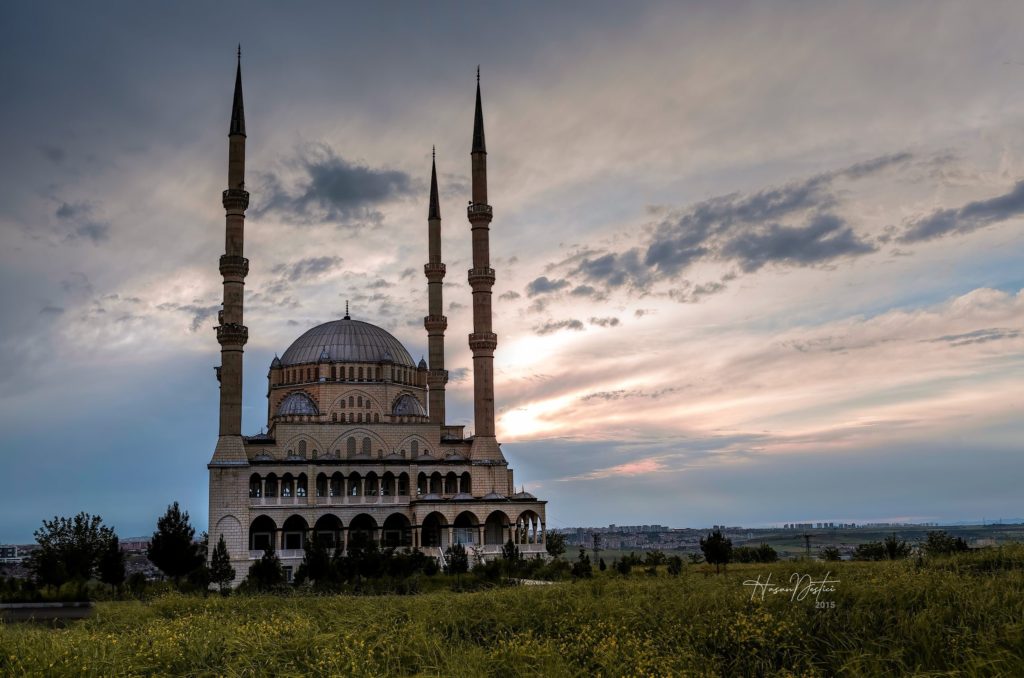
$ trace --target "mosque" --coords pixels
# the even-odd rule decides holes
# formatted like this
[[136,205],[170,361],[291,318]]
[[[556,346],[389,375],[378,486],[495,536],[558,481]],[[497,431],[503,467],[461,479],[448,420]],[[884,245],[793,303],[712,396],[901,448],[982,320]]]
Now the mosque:
[[239,582],[268,546],[274,546],[289,576],[302,561],[304,541],[315,538],[342,549],[357,533],[386,547],[418,548],[443,562],[445,548],[459,542],[481,559],[493,558],[510,538],[526,556],[545,553],[545,502],[524,491],[516,492],[512,472],[495,436],[493,358],[498,339],[492,328],[491,309],[495,272],[490,266],[489,237],[492,208],[488,201],[484,124],[478,72],[471,156],[472,190],[468,208],[473,260],[467,279],[472,290],[473,326],[468,338],[473,364],[475,435],[466,437],[463,426],[448,425],[445,416],[445,331],[442,298],[446,268],[441,255],[441,216],[435,163],[432,167],[427,224],[427,264],[428,310],[424,319],[429,361],[414,362],[408,350],[390,333],[368,322],[346,316],[314,327],[297,338],[269,367],[267,433],[251,436],[241,434],[243,354],[249,331],[243,323],[244,282],[250,262],[243,256],[244,220],[250,197],[244,186],[246,138],[240,62],[237,67],[229,135],[228,185],[222,200],[226,213],[226,250],[219,263],[224,295],[216,333],[221,348],[219,436],[209,468],[209,537],[212,545],[223,535]]

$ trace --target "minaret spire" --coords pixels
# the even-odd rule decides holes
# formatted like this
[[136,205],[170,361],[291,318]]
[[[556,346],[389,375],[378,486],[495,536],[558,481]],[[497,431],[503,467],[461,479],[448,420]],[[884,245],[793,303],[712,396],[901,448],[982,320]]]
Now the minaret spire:
[[244,258],[244,220],[250,194],[244,189],[245,151],[246,139],[244,121],[239,47],[229,139],[228,188],[222,193],[222,203],[226,212],[225,253],[220,259],[219,269],[223,279],[223,305],[218,317],[217,338],[221,348],[221,366],[218,370],[220,381],[220,407],[219,440],[211,465],[243,463],[247,461],[241,436],[243,351],[249,333],[243,322],[244,280],[248,272],[248,260]]
[[[471,225],[473,266],[468,273],[468,281],[472,289],[473,305],[473,331],[469,336],[469,345],[473,353],[474,376],[474,411],[475,435],[471,451],[472,459],[503,462],[504,458],[496,441],[493,372],[493,356],[498,340],[492,328],[492,290],[495,280],[495,271],[490,267],[489,252],[489,226],[492,219],[492,209],[487,200],[487,173],[482,104],[478,69],[478,75],[472,149],[471,153],[472,199],[468,207],[468,218]],[[507,482],[495,486],[494,491],[507,495],[509,488]]]
[[431,183],[428,214],[428,261],[424,268],[425,275],[428,281],[428,314],[424,319],[424,326],[428,334],[429,371],[427,372],[429,415],[431,423],[445,425],[445,387],[449,376],[444,365],[444,334],[447,327],[447,320],[443,313],[442,287],[446,269],[441,260],[441,220],[439,204],[436,167],[436,149],[432,149]]
[[246,135],[245,127],[240,60],[241,54],[241,47],[239,43],[237,54],[237,60],[236,75],[231,120],[229,135]]
[[476,101],[472,147],[472,153],[486,153],[481,93],[480,84],[480,70],[478,65],[477,70],[477,78]]
[[428,219],[435,219],[440,220],[440,213],[438,192],[436,168],[436,151],[432,153],[432,159],[431,182],[429,202]]

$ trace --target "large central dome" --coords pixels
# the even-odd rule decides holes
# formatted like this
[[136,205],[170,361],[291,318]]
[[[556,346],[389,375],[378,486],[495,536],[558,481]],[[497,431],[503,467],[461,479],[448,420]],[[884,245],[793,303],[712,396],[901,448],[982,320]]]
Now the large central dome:
[[401,343],[387,331],[371,324],[346,317],[317,326],[307,331],[294,341],[280,358],[283,366],[317,362],[326,350],[328,360],[334,362],[381,362],[388,361],[407,367],[417,367],[409,353]]

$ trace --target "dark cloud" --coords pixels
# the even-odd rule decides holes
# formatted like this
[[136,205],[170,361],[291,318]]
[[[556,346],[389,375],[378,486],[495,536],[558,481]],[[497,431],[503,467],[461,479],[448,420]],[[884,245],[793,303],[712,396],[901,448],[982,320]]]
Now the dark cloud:
[[64,308],[51,305],[47,305],[40,309],[39,313],[42,315],[60,315],[66,312]]
[[309,147],[304,158],[297,161],[303,175],[293,191],[286,189],[280,177],[271,173],[263,175],[261,194],[265,196],[264,201],[254,211],[257,216],[273,212],[300,222],[329,221],[351,225],[352,220],[367,221],[379,221],[381,216],[370,208],[409,194],[413,191],[411,178],[405,173],[397,170],[375,169],[353,163],[338,156],[328,146],[320,144]]
[[211,318],[214,318],[222,306],[219,304],[204,306],[198,303],[188,304],[180,304],[168,302],[157,305],[157,310],[168,311],[181,312],[192,315],[190,327],[192,332],[197,331],[204,322]]
[[39,147],[39,151],[46,159],[55,164],[59,164],[63,162],[66,157],[66,152],[64,149],[54,146],[43,145]]
[[641,318],[647,315],[651,315],[654,311],[650,309],[639,308],[634,311],[634,316],[637,318]]
[[620,320],[616,317],[605,317],[601,318],[597,317],[591,317],[588,322],[592,325],[603,327],[614,327],[620,325]]
[[449,312],[454,312],[465,308],[464,304],[457,302],[451,302],[448,308]]
[[400,279],[405,279],[414,277],[418,270],[412,267],[408,267],[402,271],[400,275]]
[[383,279],[378,279],[366,285],[368,289],[378,289],[385,288],[394,287],[395,285]]
[[67,294],[80,295],[90,295],[93,291],[93,287],[88,277],[83,272],[72,271],[68,276],[68,278],[60,282],[61,289]]
[[579,285],[572,289],[570,293],[573,296],[591,298],[597,301],[605,300],[607,298],[607,294],[590,285],[585,284],[583,285]]
[[770,263],[804,266],[830,261],[837,258],[861,255],[875,251],[876,247],[857,236],[844,220],[832,214],[817,214],[805,226],[793,227],[771,224],[757,232],[747,232],[733,238],[723,245],[721,252],[726,258],[736,261],[745,272],[753,272]]
[[955,347],[1001,340],[1017,338],[1021,335],[1021,331],[1012,329],[1002,328],[990,328],[986,329],[981,329],[966,333],[954,335],[947,335],[927,341],[937,343],[946,343]]
[[500,300],[506,300],[511,301],[519,298],[522,296],[518,292],[510,290],[498,296]]
[[99,243],[105,241],[109,238],[110,224],[95,218],[93,205],[85,202],[72,203],[62,202],[55,212],[55,216],[58,218],[60,231],[66,240],[88,239],[94,243]]
[[856,234],[850,225],[830,211],[840,203],[834,184],[837,179],[856,180],[912,159],[908,152],[880,157],[831,172],[822,173],[803,180],[746,194],[733,193],[708,199],[684,209],[669,212],[652,228],[645,244],[619,252],[587,253],[577,259],[570,273],[607,288],[627,287],[644,292],[657,280],[674,279],[695,263],[705,260],[735,262],[746,272],[752,272],[770,263],[786,266],[811,266],[841,258],[866,254],[877,249]]
[[728,287],[722,282],[716,282],[712,281],[698,285],[694,285],[686,280],[681,287],[669,290],[668,294],[669,298],[680,303],[698,303],[706,297],[723,291]]
[[[914,158],[913,154],[909,152],[900,152],[879,157],[849,166],[834,173],[834,176],[838,176],[856,180],[888,168],[894,165],[905,164]],[[945,153],[929,161],[932,162],[947,163],[957,159],[953,154]]]
[[343,260],[337,256],[322,256],[302,259],[291,263],[277,264],[271,268],[271,272],[280,276],[284,279],[292,282],[309,279],[314,279],[339,268]]
[[897,240],[902,243],[911,243],[930,240],[949,234],[965,234],[996,223],[1021,215],[1024,211],[1024,180],[1017,183],[1008,193],[988,199],[968,203],[959,208],[938,210],[927,216],[910,223],[903,234]]
[[558,321],[550,321],[533,328],[534,332],[539,335],[547,335],[562,330],[582,331],[585,325],[579,320],[573,319]]
[[527,295],[531,297],[558,291],[567,287],[571,284],[568,280],[562,279],[551,280],[545,276],[541,276],[530,282],[526,287]]

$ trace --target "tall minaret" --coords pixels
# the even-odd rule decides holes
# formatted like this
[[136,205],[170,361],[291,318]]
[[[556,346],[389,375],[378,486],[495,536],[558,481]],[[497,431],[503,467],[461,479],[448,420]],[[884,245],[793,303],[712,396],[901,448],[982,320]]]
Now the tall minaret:
[[441,259],[441,225],[436,168],[436,157],[432,157],[431,183],[428,214],[428,261],[423,269],[428,282],[428,314],[424,319],[424,325],[428,335],[429,371],[427,377],[429,389],[429,416],[431,422],[443,426],[445,422],[445,386],[448,380],[448,374],[444,365],[444,334],[447,327],[447,318],[443,315],[442,282],[447,269]]
[[495,273],[490,267],[489,252],[489,225],[492,219],[492,209],[487,200],[487,183],[486,154],[479,72],[478,67],[477,74],[476,107],[471,155],[472,177],[472,199],[468,207],[468,218],[471,225],[473,266],[468,273],[468,281],[472,289],[473,305],[473,331],[469,336],[469,345],[473,353],[474,376],[474,410],[475,436],[471,452],[473,459],[503,460],[495,435],[495,415],[493,373],[493,357],[497,342],[496,334],[492,330],[491,304]]
[[239,46],[233,102],[229,133],[228,187],[221,196],[226,213],[226,238],[225,253],[220,259],[220,272],[223,277],[223,308],[218,317],[217,339],[221,346],[222,364],[218,371],[220,383],[220,403],[219,440],[213,461],[246,461],[241,438],[243,349],[248,337],[247,327],[243,323],[243,302],[244,280],[248,272],[248,260],[243,257],[244,221],[250,195],[244,188],[245,145],[246,139],[240,65],[240,50]]

